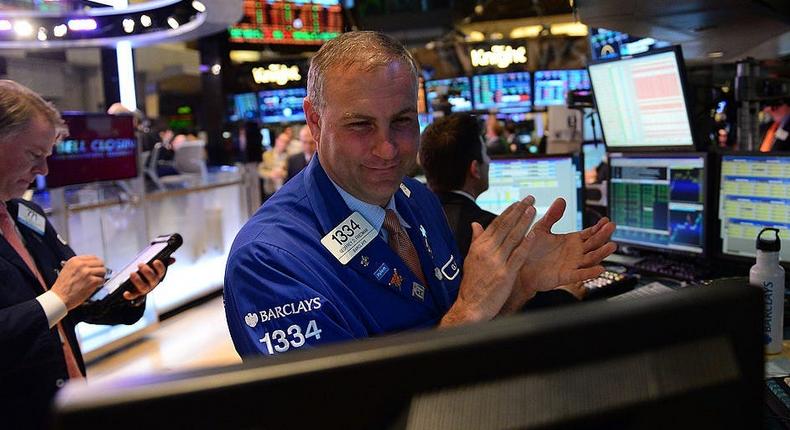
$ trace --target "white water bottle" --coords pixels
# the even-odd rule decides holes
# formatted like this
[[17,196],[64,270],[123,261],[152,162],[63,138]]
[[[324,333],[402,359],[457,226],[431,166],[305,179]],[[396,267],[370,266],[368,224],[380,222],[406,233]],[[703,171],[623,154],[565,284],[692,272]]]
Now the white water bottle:
[[[779,263],[779,254],[781,246],[778,229],[772,228],[764,228],[758,235],[757,239],[756,264],[751,268],[749,280],[751,285],[764,289],[765,318],[764,323],[764,339],[765,351],[771,355],[782,352],[783,330],[785,271]],[[775,239],[762,238],[763,233],[769,231],[775,232]]]

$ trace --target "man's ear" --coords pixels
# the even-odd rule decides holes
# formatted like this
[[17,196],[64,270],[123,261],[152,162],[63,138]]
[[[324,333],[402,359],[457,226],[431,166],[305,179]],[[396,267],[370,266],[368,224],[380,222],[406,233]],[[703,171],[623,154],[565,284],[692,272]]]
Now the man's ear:
[[470,164],[468,169],[468,173],[472,178],[477,179],[481,179],[480,164],[481,163],[476,160],[472,160]]
[[305,98],[303,101],[303,109],[305,113],[307,125],[309,127],[313,137],[316,143],[316,150],[320,149],[320,134],[320,115],[318,111],[309,98]]

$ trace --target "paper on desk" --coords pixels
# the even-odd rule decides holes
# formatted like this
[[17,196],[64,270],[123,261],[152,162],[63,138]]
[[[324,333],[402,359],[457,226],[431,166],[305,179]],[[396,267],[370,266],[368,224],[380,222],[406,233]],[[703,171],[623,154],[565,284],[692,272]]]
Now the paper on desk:
[[765,378],[780,377],[784,377],[790,375],[790,359],[783,357],[774,359],[766,360],[765,369]]

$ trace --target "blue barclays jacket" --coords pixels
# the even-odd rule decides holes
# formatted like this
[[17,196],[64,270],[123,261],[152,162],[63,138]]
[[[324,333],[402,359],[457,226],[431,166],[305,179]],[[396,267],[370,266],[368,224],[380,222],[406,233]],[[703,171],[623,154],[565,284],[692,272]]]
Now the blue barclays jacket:
[[462,260],[438,200],[423,184],[406,177],[395,195],[395,204],[399,214],[410,227],[407,231],[417,251],[428,285],[424,287],[403,262],[378,235],[344,265],[321,243],[321,239],[352,214],[315,156],[307,167],[264,204],[239,232],[231,249],[225,275],[225,309],[230,332],[236,349],[242,357],[259,354],[269,355],[338,341],[363,338],[417,328],[436,326],[455,300],[461,280]]
[[[49,328],[46,316],[36,297],[43,292],[38,280],[4,237],[0,234],[0,428],[35,428],[43,426],[52,400],[56,392],[68,378],[68,374],[59,335],[56,328]],[[48,287],[53,285],[61,267],[60,262],[67,260],[76,254],[60,237],[48,220],[43,235],[17,221],[17,226],[31,255]],[[66,335],[83,374],[85,370],[74,328],[77,323],[82,321],[107,324],[130,324],[141,318],[145,306],[131,307],[124,300],[101,308],[85,306],[75,308],[61,321]],[[15,220],[22,205],[44,216],[43,210],[33,203],[12,200],[6,203],[10,216]]]

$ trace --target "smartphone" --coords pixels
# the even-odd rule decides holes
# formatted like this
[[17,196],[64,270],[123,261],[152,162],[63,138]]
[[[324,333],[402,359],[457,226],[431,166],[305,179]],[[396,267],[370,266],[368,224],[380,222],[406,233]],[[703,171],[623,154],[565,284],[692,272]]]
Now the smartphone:
[[132,284],[130,278],[131,274],[138,271],[138,265],[143,263],[150,264],[157,260],[161,260],[165,265],[172,253],[182,245],[183,240],[180,234],[174,233],[175,234],[162,235],[158,236],[129,263],[122,270],[118,272],[93,294],[89,300],[91,302],[103,301],[107,299],[112,300],[132,288]]

